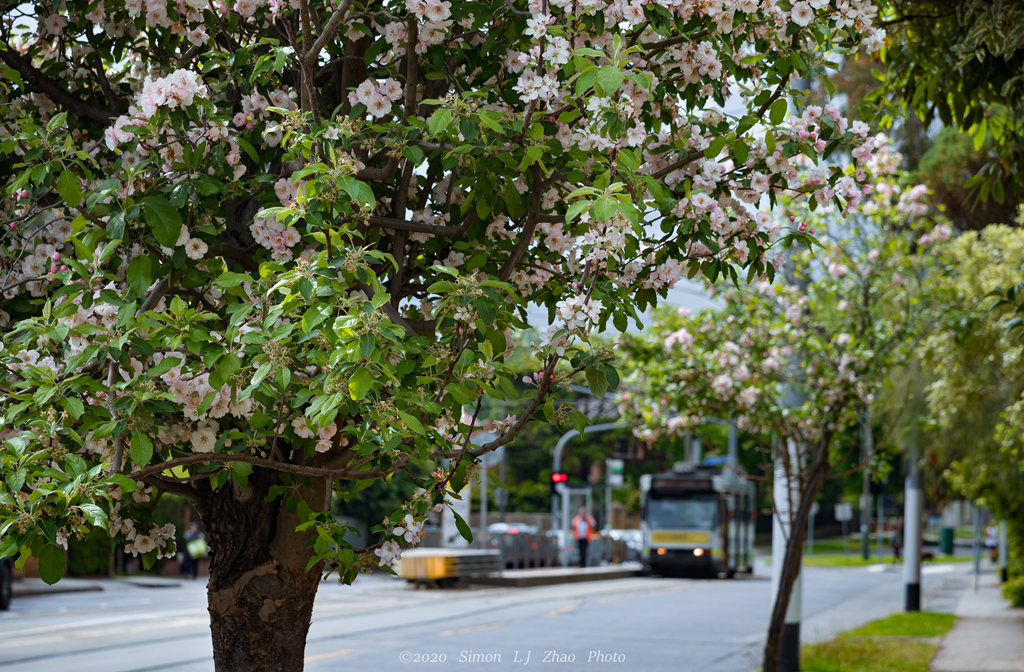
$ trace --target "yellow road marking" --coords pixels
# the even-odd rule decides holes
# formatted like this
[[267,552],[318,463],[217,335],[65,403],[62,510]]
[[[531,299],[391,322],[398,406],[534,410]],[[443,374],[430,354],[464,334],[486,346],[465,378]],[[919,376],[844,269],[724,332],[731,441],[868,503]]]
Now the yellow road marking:
[[304,658],[305,663],[328,659],[342,656],[350,654],[353,650],[342,650],[334,652],[312,656]]
[[554,616],[573,611],[577,609],[577,606],[571,605],[555,610],[546,613],[545,616]]
[[500,623],[495,623],[477,626],[472,626],[458,629],[442,631],[440,632],[440,636],[449,636],[485,630],[502,627],[504,623],[498,622]]

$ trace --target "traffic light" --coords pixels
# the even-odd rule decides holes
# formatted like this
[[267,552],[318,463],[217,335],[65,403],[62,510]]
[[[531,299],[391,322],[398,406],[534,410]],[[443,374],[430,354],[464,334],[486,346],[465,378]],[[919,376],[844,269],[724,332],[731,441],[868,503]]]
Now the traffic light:
[[552,495],[560,494],[557,486],[560,484],[565,484],[568,480],[568,475],[563,472],[555,472],[551,474],[550,485]]

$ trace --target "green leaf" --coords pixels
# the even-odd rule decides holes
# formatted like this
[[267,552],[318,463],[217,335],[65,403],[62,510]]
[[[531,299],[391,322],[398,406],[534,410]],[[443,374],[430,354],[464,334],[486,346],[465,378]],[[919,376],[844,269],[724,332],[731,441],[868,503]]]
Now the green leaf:
[[301,278],[295,283],[295,287],[298,291],[307,301],[312,298],[315,286],[311,279],[303,277]]
[[599,399],[603,397],[608,390],[608,385],[605,373],[598,369],[591,368],[586,370],[586,377],[588,386],[592,394]]
[[225,382],[229,380],[231,376],[241,368],[241,360],[239,356],[233,353],[226,353],[220,360],[216,370],[220,377]]
[[230,465],[233,480],[238,486],[243,488],[247,487],[247,481],[253,470],[253,466],[251,464],[244,462],[234,462]]
[[567,210],[565,218],[566,223],[571,223],[582,212],[587,209],[592,205],[592,201],[584,199],[577,201]]
[[20,545],[18,541],[18,537],[14,534],[7,534],[0,538],[0,557],[9,557],[16,554]]
[[165,357],[155,366],[150,369],[147,373],[148,376],[155,377],[162,375],[182,362],[181,358],[171,356],[169,357]]
[[349,378],[349,390],[351,398],[357,401],[363,399],[372,388],[373,380],[372,376],[369,370],[365,367],[361,367]]
[[541,146],[535,145],[526,148],[524,163],[523,164],[524,167],[534,163],[540,162],[543,157],[544,150]]
[[360,353],[364,359],[369,359],[372,355],[375,349],[376,345],[374,337],[369,333],[365,333],[360,336]]
[[76,397],[68,397],[61,400],[61,405],[74,420],[78,420],[82,415],[84,411],[84,404],[82,400]]
[[431,116],[428,122],[428,129],[431,134],[435,135],[439,134],[442,130],[446,129],[450,122],[452,117],[451,112],[446,108],[438,108]]
[[604,96],[610,96],[616,92],[624,79],[624,73],[615,66],[604,66],[599,69],[597,76],[597,82],[602,90]]
[[745,163],[749,155],[750,150],[746,143],[741,140],[737,140],[732,146],[732,152],[734,160],[737,164],[741,164]]
[[709,145],[704,152],[704,156],[709,159],[718,156],[729,140],[726,136],[719,136],[710,142]]
[[214,282],[215,285],[222,288],[228,288],[235,287],[252,280],[252,277],[247,274],[228,271],[224,271]]
[[20,491],[26,479],[27,473],[26,469],[22,468],[13,471],[8,474],[5,480],[12,493],[16,493]]
[[425,152],[418,146],[414,145],[410,145],[405,148],[403,153],[405,157],[411,161],[416,165],[418,165],[424,161],[425,157]]
[[596,220],[604,222],[608,221],[614,216],[617,211],[616,202],[613,198],[603,197],[596,200],[593,205],[592,212]]
[[142,297],[153,283],[153,269],[152,258],[147,255],[141,255],[133,258],[129,263],[126,272],[126,277],[129,287],[135,296]]
[[37,556],[38,560],[39,575],[42,580],[49,585],[53,585],[62,578],[65,572],[66,564],[66,558],[62,549],[55,544],[46,543],[40,550]]
[[352,200],[361,206],[372,209],[375,207],[375,198],[371,189],[366,183],[347,176],[344,176],[338,179],[338,184],[349,196]]
[[57,188],[58,193],[68,206],[72,207],[76,207],[82,202],[82,193],[79,179],[70,171],[64,170],[60,175],[58,179]]
[[120,211],[109,218],[106,226],[106,230],[110,238],[114,240],[123,240],[126,223],[125,211]]
[[501,134],[504,130],[499,121],[501,118],[501,113],[491,110],[481,110],[477,112],[480,123],[490,130]]
[[64,125],[66,121],[68,114],[65,110],[56,114],[47,122],[46,127],[48,131],[52,131]]
[[301,320],[301,326],[304,332],[309,333],[318,325],[324,321],[329,316],[333,310],[333,306],[321,303],[313,305],[306,311]]
[[399,416],[409,429],[420,435],[425,435],[425,429],[416,417],[408,413],[401,411],[397,411]]
[[448,386],[448,391],[456,402],[463,405],[469,404],[475,401],[476,397],[466,383],[462,383],[458,384],[452,384]]
[[153,442],[141,432],[137,432],[132,435],[130,446],[130,455],[132,459],[140,469],[148,465],[153,455]]
[[181,216],[178,210],[166,199],[160,196],[153,196],[144,201],[144,211],[145,219],[157,241],[162,245],[173,248],[179,236],[182,224]]
[[781,98],[772,103],[769,113],[771,122],[777,125],[781,123],[785,118],[788,108],[788,100]]
[[95,504],[90,504],[83,504],[79,507],[88,521],[94,526],[97,527],[106,528],[108,524],[108,519],[104,510]]
[[473,539],[473,535],[470,527],[462,517],[456,512],[452,510],[455,520],[457,528],[463,538],[472,543]]

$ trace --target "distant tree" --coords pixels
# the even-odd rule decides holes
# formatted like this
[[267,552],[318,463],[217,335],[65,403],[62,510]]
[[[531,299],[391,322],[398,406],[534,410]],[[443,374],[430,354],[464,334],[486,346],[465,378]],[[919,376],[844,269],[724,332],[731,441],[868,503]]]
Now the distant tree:
[[970,187],[972,178],[985,168],[991,159],[993,149],[991,139],[985,141],[979,149],[971,136],[954,128],[944,128],[935,136],[933,141],[921,158],[910,179],[928,186],[936,201],[945,208],[944,213],[960,231],[969,230],[978,231],[990,224],[1014,224],[1018,207],[1019,193],[1012,188],[1007,191],[1001,203],[993,199],[981,199],[978,186]]
[[983,201],[990,196],[998,203],[1003,203],[1011,191],[1018,197],[1024,189],[1024,64],[1024,3],[1020,0],[883,0],[880,4],[880,24],[888,33],[883,53],[885,85],[878,93],[879,102],[896,101],[892,119],[903,118],[905,110],[915,114],[928,125],[934,120],[969,133],[976,138],[976,147],[989,146],[990,156],[971,184]]
[[992,225],[980,231],[964,234],[946,245],[947,273],[935,281],[947,285],[951,297],[942,322],[923,343],[919,357],[926,367],[928,414],[933,430],[926,437],[939,465],[948,465],[945,475],[958,495],[980,503],[1009,524],[1016,544],[1024,543],[1024,496],[1019,485],[1024,474],[1024,445],[1020,430],[1024,423],[1024,346],[1021,340],[1021,269],[1024,264],[1024,232],[1019,228]]
[[[928,277],[936,271],[932,247],[953,232],[948,225],[932,227],[923,186],[905,190],[888,180],[879,180],[872,201],[858,214],[849,213],[793,211],[801,227],[828,229],[818,250],[793,255],[780,283],[720,291],[725,308],[691,314],[684,310],[660,309],[652,326],[641,334],[619,336],[616,349],[624,372],[623,402],[652,434],[689,431],[707,417],[735,417],[742,430],[759,437],[768,461],[785,476],[793,494],[788,502],[775,502],[776,510],[791,523],[779,590],[772,611],[762,666],[766,672],[776,670],[790,593],[799,571],[805,531],[811,508],[827,480],[837,472],[863,467],[855,430],[894,367],[904,366],[930,320]],[[882,155],[875,158],[893,169],[899,158]]]

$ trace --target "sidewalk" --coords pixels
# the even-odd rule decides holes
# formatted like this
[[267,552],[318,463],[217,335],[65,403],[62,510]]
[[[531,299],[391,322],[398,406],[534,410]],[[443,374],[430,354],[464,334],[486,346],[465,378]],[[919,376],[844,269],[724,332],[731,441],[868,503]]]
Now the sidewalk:
[[954,612],[958,618],[956,625],[943,639],[939,650],[931,664],[931,672],[1024,672],[1024,608],[1011,609],[1001,595],[996,570],[984,562],[981,573],[977,578],[978,591],[974,590],[975,576],[971,573],[969,584],[962,592]]
[[115,590],[132,587],[137,588],[159,588],[180,586],[185,580],[173,578],[142,575],[111,578],[85,579],[64,577],[54,585],[46,584],[42,579],[31,577],[17,579],[13,581],[12,586],[14,600],[23,597],[54,594],[111,590]]

